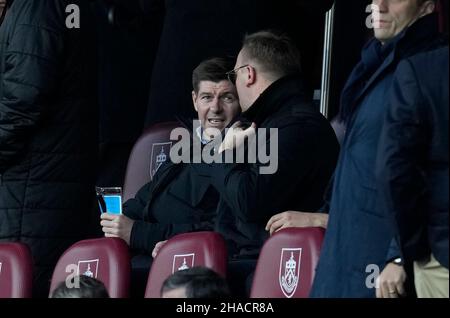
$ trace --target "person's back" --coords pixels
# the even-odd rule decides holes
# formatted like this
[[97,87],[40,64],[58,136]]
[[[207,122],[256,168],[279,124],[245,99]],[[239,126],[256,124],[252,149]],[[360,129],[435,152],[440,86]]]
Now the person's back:
[[96,143],[97,121],[95,61],[96,54],[90,17],[90,3],[86,0],[15,0],[8,9],[0,31],[0,142],[0,224],[0,241],[19,240],[30,246],[35,263],[35,295],[46,296],[48,292],[48,282],[53,267],[61,253],[75,241],[84,238],[91,211],[96,163]]

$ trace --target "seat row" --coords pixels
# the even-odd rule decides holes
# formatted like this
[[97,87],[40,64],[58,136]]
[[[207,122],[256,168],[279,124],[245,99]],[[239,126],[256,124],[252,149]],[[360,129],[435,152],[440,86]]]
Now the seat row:
[[[308,297],[319,255],[324,233],[323,228],[287,228],[276,233],[266,241],[259,256],[250,296],[254,298],[301,298]],[[84,275],[93,277],[103,282],[111,298],[128,298],[130,291],[130,258],[129,249],[125,242],[117,238],[100,238],[80,241],[69,247],[60,258],[54,270],[51,283],[50,294],[61,282],[70,281],[75,275]],[[160,298],[160,289],[165,279],[176,271],[196,266],[203,266],[213,269],[225,278],[227,270],[227,252],[225,243],[220,234],[213,232],[194,232],[174,236],[163,246],[154,260],[148,277],[145,298]],[[31,297],[32,281],[32,258],[28,247],[21,243],[0,243],[0,298],[24,298]]]

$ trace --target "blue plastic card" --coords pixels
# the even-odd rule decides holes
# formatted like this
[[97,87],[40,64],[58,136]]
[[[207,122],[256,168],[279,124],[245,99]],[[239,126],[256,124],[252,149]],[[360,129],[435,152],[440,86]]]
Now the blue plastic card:
[[121,196],[119,195],[105,195],[104,197],[106,208],[106,212],[110,214],[121,214],[122,212],[122,207]]
[[103,196],[99,196],[99,204],[101,213],[118,214],[122,214],[122,203],[121,196],[119,195],[101,195]]
[[114,215],[122,214],[122,191],[121,187],[96,187],[96,191],[98,202],[100,208],[100,212],[103,213],[116,214]]

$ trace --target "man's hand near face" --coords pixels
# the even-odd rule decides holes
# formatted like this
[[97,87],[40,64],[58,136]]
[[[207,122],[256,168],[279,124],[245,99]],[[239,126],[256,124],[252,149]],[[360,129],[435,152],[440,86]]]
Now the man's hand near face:
[[219,148],[219,154],[226,150],[229,150],[238,148],[244,143],[246,138],[250,140],[255,137],[256,133],[256,124],[254,123],[248,128],[244,129],[241,122],[237,122],[233,124],[227,132],[222,143]]

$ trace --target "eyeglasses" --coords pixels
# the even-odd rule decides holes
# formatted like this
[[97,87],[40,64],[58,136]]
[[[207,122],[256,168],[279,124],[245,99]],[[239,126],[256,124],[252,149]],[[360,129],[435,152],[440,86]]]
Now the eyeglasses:
[[228,80],[234,84],[236,82],[237,72],[241,69],[249,66],[249,64],[247,64],[242,66],[241,66],[230,71],[226,73]]

